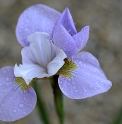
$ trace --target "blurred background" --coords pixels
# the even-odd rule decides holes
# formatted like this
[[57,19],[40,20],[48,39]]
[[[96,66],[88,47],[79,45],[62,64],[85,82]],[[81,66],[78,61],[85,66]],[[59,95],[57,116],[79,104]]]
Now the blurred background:
[[[21,57],[20,52],[22,48],[17,41],[15,33],[16,24],[19,16],[23,11],[25,9],[30,6],[34,4],[41,3],[51,7],[61,12],[67,7],[69,8],[71,12],[78,31],[80,31],[83,26],[90,25],[90,36],[87,45],[84,50],[92,53],[96,57],[97,57],[108,79],[112,81],[113,86],[108,92],[89,98],[81,100],[74,100],[64,97],[65,107],[65,124],[111,124],[116,117],[122,105],[122,0],[0,0],[0,68],[4,66],[9,65],[14,66],[15,63],[21,63]],[[44,101],[50,120],[54,124],[59,124],[54,105],[53,100],[53,96],[51,87],[49,82],[42,81],[44,82],[39,84],[40,88],[40,93]],[[36,108],[31,114],[24,118],[18,121],[12,122],[9,124],[43,124],[39,117],[37,108]],[[0,124],[8,124],[8,123],[0,121]]]

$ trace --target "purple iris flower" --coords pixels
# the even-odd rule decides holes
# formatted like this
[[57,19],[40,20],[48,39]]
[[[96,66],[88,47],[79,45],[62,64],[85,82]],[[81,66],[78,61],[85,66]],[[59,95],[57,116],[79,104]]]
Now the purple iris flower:
[[[5,121],[14,121],[24,117],[32,112],[35,107],[37,99],[36,94],[34,90],[28,82],[30,80],[34,73],[35,73],[40,77],[49,76],[56,73],[56,71],[51,67],[55,67],[57,69],[64,64],[64,58],[66,58],[66,56],[64,52],[60,49],[51,43],[49,39],[50,39],[49,35],[51,35],[54,25],[61,14],[57,11],[51,8],[41,4],[37,5],[35,5],[28,8],[21,15],[16,28],[16,35],[20,44],[24,47],[21,52],[23,61],[24,64],[18,66],[20,67],[19,72],[17,72],[18,67],[16,64],[15,67],[7,66],[0,69],[0,120]],[[40,58],[37,56],[41,54],[42,54],[42,57],[46,57],[41,61],[40,62]],[[38,38],[37,39],[34,38],[35,42],[31,43],[32,40],[34,35]],[[31,73],[30,70],[31,70],[35,71],[32,69],[36,69],[36,72]],[[43,76],[37,74],[41,72],[43,72]],[[28,64],[32,62],[33,63],[35,62],[35,66],[34,64]],[[47,66],[47,70],[45,69],[46,67],[44,66]],[[43,51],[40,53],[41,49]],[[42,38],[40,40],[39,37],[40,37]],[[48,71],[48,74],[45,72]],[[24,78],[26,79],[28,80],[24,80]],[[36,32],[35,34],[32,33]]]
[[23,12],[19,18],[16,29],[16,35],[19,42],[24,48],[22,50],[22,64],[18,66],[12,67],[3,67],[0,71],[0,119],[4,121],[12,121],[17,120],[29,114],[34,108],[36,104],[36,96],[35,92],[33,88],[31,88],[31,84],[34,78],[40,78],[52,76],[58,73],[59,77],[58,80],[59,86],[62,92],[68,97],[74,99],[80,99],[89,97],[108,91],[112,85],[110,81],[106,77],[104,73],[101,69],[98,60],[91,54],[87,52],[79,52],[86,45],[89,35],[89,26],[84,27],[78,34],[77,32],[71,15],[67,7],[61,15],[58,11],[41,4],[37,4],[28,8]]

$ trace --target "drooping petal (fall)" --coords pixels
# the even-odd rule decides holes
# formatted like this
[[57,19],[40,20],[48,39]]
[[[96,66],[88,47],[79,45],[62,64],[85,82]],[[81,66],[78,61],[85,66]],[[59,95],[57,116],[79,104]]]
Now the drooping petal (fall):
[[36,94],[33,88],[30,88],[26,90],[22,90],[21,87],[21,81],[20,84],[17,84],[15,81],[14,71],[13,67],[7,66],[0,69],[0,120],[5,121],[14,121],[24,117],[32,112],[35,107],[37,99],[36,96]]
[[58,70],[62,67],[64,63],[64,59],[67,57],[65,53],[51,42],[50,39],[50,35],[46,33],[42,32],[38,32],[31,34],[28,38],[29,43],[30,41],[30,45],[28,47],[24,47],[22,51],[22,63],[24,64],[18,65],[20,66],[15,65],[14,72],[16,77],[23,77],[27,84],[29,84],[33,78],[42,78],[51,76],[57,73]]
[[70,78],[62,75],[60,75],[58,80],[59,84],[59,86],[62,92],[68,97],[74,99],[81,99],[93,96],[98,94],[101,93],[108,91],[112,85],[112,84],[106,77],[104,73],[101,69],[99,65],[99,63],[97,59],[91,54],[87,52],[79,52],[71,57],[70,60],[75,63],[77,67],[73,70],[72,69],[71,74],[72,76]]
[[24,11],[20,16],[16,27],[16,35],[18,40],[20,44],[24,47],[29,45],[29,41],[28,43],[27,38],[31,33],[38,32],[45,32],[51,34],[55,23],[59,17],[60,15],[60,13],[52,8],[49,7],[42,4],[38,4],[31,6]]

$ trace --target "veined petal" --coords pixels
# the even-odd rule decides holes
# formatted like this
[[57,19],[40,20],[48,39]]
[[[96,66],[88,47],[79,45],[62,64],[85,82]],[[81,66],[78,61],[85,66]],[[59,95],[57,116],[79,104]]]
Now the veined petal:
[[[47,68],[48,74],[52,75],[56,74],[59,69],[64,65],[64,60],[67,56],[66,55],[63,51],[54,45],[52,43],[53,50],[56,51],[56,54],[52,54],[52,58],[55,58],[47,65]],[[53,51],[53,53],[54,53],[54,52]],[[54,57],[54,56],[55,56],[56,57]]]
[[28,86],[31,82],[33,78],[41,78],[48,77],[49,76],[44,68],[40,67],[39,65],[33,64],[21,64],[18,66],[17,67],[17,63],[14,68],[14,73],[16,77],[22,77],[25,81]]
[[62,92],[68,97],[74,99],[81,99],[89,97],[105,92],[109,90],[112,85],[112,84],[106,77],[104,73],[101,69],[97,60],[93,55],[87,52],[80,52],[74,55],[70,58],[72,62],[73,62],[78,66],[73,70],[71,71],[71,75],[73,75],[69,78],[62,75],[60,75],[58,80],[59,84],[59,86]]
[[5,121],[14,121],[24,117],[32,112],[35,107],[37,99],[36,96],[35,92],[32,87],[27,90],[22,90],[20,84],[15,83],[15,79],[13,67],[6,66],[8,67],[2,67],[4,68],[0,69],[0,120]]
[[59,23],[55,26],[55,27],[53,31],[53,40],[54,44],[60,48],[65,52],[68,57],[69,57],[76,53],[78,49],[77,48],[76,44],[73,38],[72,37],[63,26]]
[[31,47],[24,47],[21,51],[22,59],[22,63],[27,64],[31,64],[36,63],[36,59],[33,54],[30,48]]
[[38,32],[45,32],[51,34],[55,23],[59,17],[60,15],[60,13],[52,8],[49,7],[42,4],[38,4],[31,6],[24,11],[20,16],[16,27],[16,35],[18,40],[20,44],[24,47],[29,45],[29,41],[28,43],[27,38],[31,33]]
[[[52,58],[51,59],[53,49],[52,48],[52,44],[50,40],[50,35],[46,33],[42,32],[36,32],[34,33],[30,35],[29,34],[28,41],[30,42],[30,46],[28,47],[26,47],[30,49],[31,56],[29,54],[28,57],[29,58],[31,57],[31,60],[35,61],[37,63],[41,66],[45,68],[46,68],[48,63],[50,62]],[[25,57],[23,58],[22,58],[23,63],[25,63],[24,61]],[[26,49],[26,48],[22,48],[25,49]],[[23,57],[23,55],[21,56]]]
[[[46,70],[52,73],[49,74],[53,74],[52,71],[51,71],[52,69],[50,71],[50,67],[51,69],[52,67],[55,73],[54,74],[62,67],[64,63],[64,59],[67,57],[63,50],[62,50],[56,46],[50,41],[50,37],[47,33],[41,32],[37,32],[33,34],[28,37],[28,39],[31,44],[30,43],[30,47],[32,54],[32,55],[28,57],[27,56],[23,58],[23,63],[25,63],[24,59],[26,59],[30,57],[31,57],[31,61],[35,63],[36,64],[38,63],[41,67],[46,68],[48,69]],[[36,60],[35,62],[33,61]],[[33,54],[33,58],[32,56]],[[27,62],[26,64],[28,64]]]
[[64,63],[64,59],[67,57],[65,53],[51,42],[49,34],[42,32],[38,32],[31,34],[28,38],[30,45],[28,47],[24,47],[22,51],[22,60],[23,64],[18,66],[16,65],[15,64],[14,73],[16,77],[22,77],[26,82],[26,84],[29,84],[33,78],[40,78],[49,77],[57,73],[58,70],[62,67]]
[[80,32],[72,36],[73,38],[74,39],[79,51],[84,48],[88,40],[89,36],[89,26],[85,26]]

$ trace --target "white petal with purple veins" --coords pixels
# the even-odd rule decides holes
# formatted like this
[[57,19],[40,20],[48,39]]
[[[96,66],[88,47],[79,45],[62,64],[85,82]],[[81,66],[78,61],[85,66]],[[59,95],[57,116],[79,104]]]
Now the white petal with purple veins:
[[35,78],[42,78],[51,76],[57,73],[58,70],[62,67],[64,63],[64,59],[67,57],[65,53],[59,48],[53,44],[52,43],[50,40],[50,35],[46,33],[42,32],[38,32],[31,34],[28,38],[29,43],[30,41],[30,45],[27,47],[23,48],[22,53],[22,62],[24,63],[19,66],[15,65],[14,73],[16,77],[23,77],[23,78],[28,85],[32,79]]
[[24,65],[20,64],[21,65],[17,66],[17,63],[14,68],[14,73],[16,77],[21,77],[25,80],[27,85],[29,85],[29,84],[32,80],[32,79],[36,77],[37,78],[41,78],[50,76],[46,73],[46,70],[38,65],[34,64],[36,65],[33,64],[29,65],[30,64],[26,65],[28,64],[22,64]]

